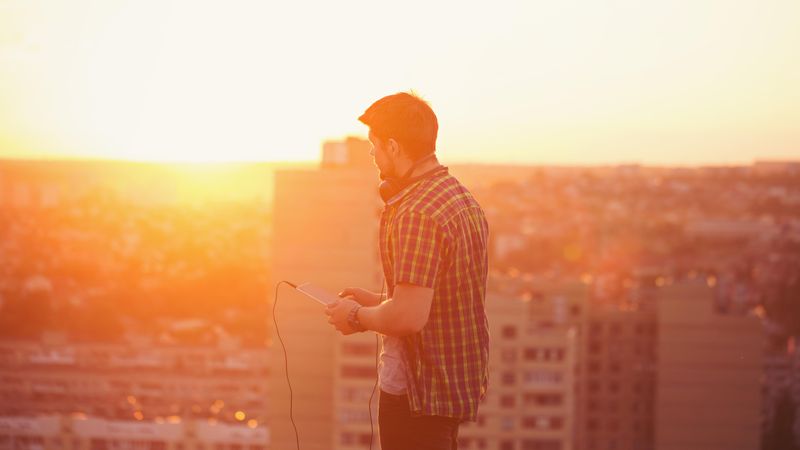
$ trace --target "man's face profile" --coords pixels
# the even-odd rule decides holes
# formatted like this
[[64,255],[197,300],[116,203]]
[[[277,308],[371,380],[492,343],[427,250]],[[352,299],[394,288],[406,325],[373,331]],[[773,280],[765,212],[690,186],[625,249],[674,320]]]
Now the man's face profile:
[[371,130],[368,136],[369,141],[372,145],[372,149],[370,150],[370,154],[373,158],[374,163],[378,169],[382,177],[389,177],[394,176],[394,165],[386,148],[386,143],[375,135]]

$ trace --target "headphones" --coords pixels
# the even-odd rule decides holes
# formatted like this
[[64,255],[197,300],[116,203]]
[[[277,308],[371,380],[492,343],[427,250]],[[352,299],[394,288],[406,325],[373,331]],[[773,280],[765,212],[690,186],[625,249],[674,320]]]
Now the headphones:
[[447,172],[448,168],[440,165],[420,175],[411,178],[407,178],[413,171],[416,168],[426,161],[435,158],[435,153],[431,153],[415,161],[402,177],[386,177],[381,175],[382,182],[379,187],[379,193],[384,203],[388,203],[390,199],[415,182],[429,177],[434,174],[443,170]]

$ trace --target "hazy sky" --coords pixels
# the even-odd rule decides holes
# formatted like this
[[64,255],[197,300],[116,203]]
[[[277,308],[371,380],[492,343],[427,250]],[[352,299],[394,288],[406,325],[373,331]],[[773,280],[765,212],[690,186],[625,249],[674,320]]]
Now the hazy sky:
[[800,0],[545,1],[494,2],[378,1],[238,1],[0,0],[0,156],[97,156],[109,158],[193,160],[306,160],[318,158],[321,140],[367,132],[355,119],[371,102],[386,94],[413,89],[429,101],[440,118],[439,151],[446,162],[480,161],[561,164],[637,162],[651,164],[747,163],[755,159],[800,159]]

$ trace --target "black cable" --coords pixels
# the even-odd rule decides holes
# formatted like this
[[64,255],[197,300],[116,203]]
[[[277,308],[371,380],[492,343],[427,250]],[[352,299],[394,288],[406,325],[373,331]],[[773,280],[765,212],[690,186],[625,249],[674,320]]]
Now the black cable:
[[[293,393],[289,376],[288,365],[288,355],[286,348],[279,331],[276,316],[276,310],[278,299],[278,292],[281,284],[286,284],[296,289],[296,285],[286,280],[282,280],[276,284],[272,315],[276,333],[283,349],[285,362],[285,372],[290,394],[290,419],[295,433],[297,450],[300,450],[299,439],[299,434],[293,418]],[[375,383],[372,390],[368,404],[368,409],[370,420],[371,436],[369,449],[372,450],[374,438],[374,424],[371,409],[373,398],[378,385],[379,379],[378,369],[379,363],[379,349],[380,349],[378,333],[376,331],[375,335],[376,343],[375,362],[376,374]],[[385,290],[385,280],[382,284],[379,303],[382,301]]]
[[[372,450],[372,446],[374,439],[374,432],[373,417],[371,411],[371,407],[373,399],[376,389],[378,385],[379,377],[378,371],[379,359],[379,351],[380,347],[379,340],[379,336],[377,332],[375,332],[376,345],[375,360],[376,376],[375,381],[368,404],[368,408],[370,420],[371,434],[370,444],[369,448]],[[385,280],[381,287],[381,291],[379,301],[379,305],[382,300],[384,295],[385,287]]]
[[296,441],[297,450],[300,450],[299,436],[297,428],[293,418],[293,394],[291,384],[289,377],[288,364],[288,356],[285,345],[280,335],[276,318],[276,308],[278,300],[278,288],[284,283],[294,288],[297,288],[294,284],[284,280],[282,280],[276,284],[272,315],[276,333],[283,349],[285,360],[285,367],[286,379],[289,387],[290,397],[290,419],[294,429]]

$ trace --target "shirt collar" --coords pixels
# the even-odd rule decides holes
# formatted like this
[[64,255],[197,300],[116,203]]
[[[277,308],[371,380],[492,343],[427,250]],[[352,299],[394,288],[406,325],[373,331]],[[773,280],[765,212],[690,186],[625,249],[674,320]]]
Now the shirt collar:
[[440,170],[435,171],[430,177],[424,178],[414,182],[396,194],[392,197],[386,202],[386,206],[392,206],[397,203],[401,200],[410,192],[423,181],[430,179],[439,175],[442,173],[448,173],[449,169],[443,165]]

